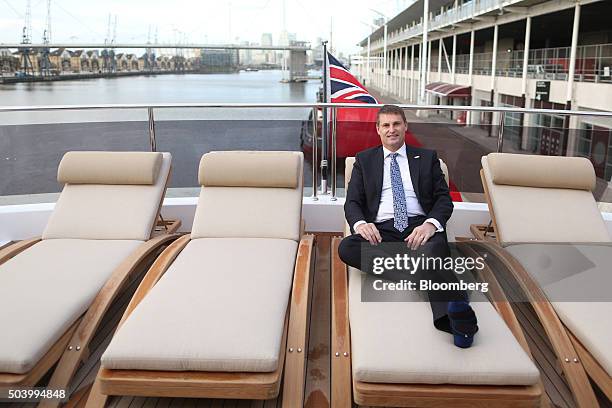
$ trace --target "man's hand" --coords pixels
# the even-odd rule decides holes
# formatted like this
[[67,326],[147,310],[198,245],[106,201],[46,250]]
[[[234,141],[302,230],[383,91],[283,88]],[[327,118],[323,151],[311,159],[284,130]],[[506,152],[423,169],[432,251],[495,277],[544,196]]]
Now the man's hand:
[[405,240],[408,244],[408,245],[412,250],[416,250],[420,246],[425,244],[435,233],[437,229],[431,222],[426,222],[421,225],[415,228],[409,236]]
[[361,224],[356,227],[356,233],[357,233],[370,242],[370,244],[375,245],[382,242],[382,238],[376,226],[372,223],[364,223],[366,224]]

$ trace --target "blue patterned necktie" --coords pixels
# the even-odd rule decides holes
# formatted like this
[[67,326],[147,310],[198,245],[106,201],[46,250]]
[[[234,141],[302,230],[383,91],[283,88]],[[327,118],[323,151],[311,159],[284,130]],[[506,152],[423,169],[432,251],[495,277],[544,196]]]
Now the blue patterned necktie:
[[394,214],[394,226],[399,232],[403,232],[408,226],[408,217],[405,194],[399,166],[397,160],[398,153],[390,153],[391,160],[390,169],[390,173],[392,189]]

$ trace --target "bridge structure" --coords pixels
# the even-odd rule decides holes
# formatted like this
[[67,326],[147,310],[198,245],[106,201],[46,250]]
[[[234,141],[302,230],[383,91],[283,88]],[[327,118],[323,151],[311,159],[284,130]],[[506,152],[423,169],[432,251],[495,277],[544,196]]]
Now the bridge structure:
[[0,49],[14,49],[21,53],[27,48],[29,54],[34,50],[42,51],[52,49],[64,49],[69,50],[92,49],[106,50],[127,49],[167,49],[182,50],[187,49],[210,50],[257,50],[280,51],[286,52],[286,57],[282,59],[284,64],[283,69],[288,70],[289,75],[287,79],[290,81],[298,81],[307,77],[306,62],[307,62],[306,53],[311,50],[311,46],[304,42],[297,42],[291,45],[282,46],[262,45],[222,44],[190,43],[114,43],[30,43],[26,44],[20,43],[0,43]]

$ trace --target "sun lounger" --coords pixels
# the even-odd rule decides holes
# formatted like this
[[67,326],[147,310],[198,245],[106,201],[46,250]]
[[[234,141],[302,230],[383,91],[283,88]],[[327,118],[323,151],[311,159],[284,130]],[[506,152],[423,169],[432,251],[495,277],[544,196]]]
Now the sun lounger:
[[278,396],[284,369],[283,406],[298,407],[303,403],[308,303],[310,288],[313,236],[301,235],[301,223],[303,155],[295,152],[213,152],[204,155],[200,163],[199,180],[202,186],[191,235],[180,238],[167,249],[150,269],[127,309],[119,328],[102,358],[102,364],[87,403],[88,407],[104,406],[109,395],[245,399],[271,399]]
[[[89,343],[107,309],[131,274],[144,259],[152,255],[177,236],[164,234],[152,237],[170,173],[171,157],[169,153],[123,152],[69,152],[63,158],[58,169],[58,181],[65,185],[41,238],[18,242],[0,251],[0,360],[0,387],[33,386],[59,361],[49,383],[49,388],[66,389],[71,378],[80,363],[87,355]],[[170,227],[174,230],[180,225],[176,223]]]
[[[537,369],[530,359],[523,336],[508,305],[492,305],[485,301],[471,303],[478,317],[480,330],[471,349],[459,349],[453,345],[452,336],[433,327],[428,303],[414,299],[414,293],[396,293],[393,302],[366,302],[361,300],[362,272],[342,263],[336,251],[341,239],[335,238],[332,243],[333,260],[332,269],[332,407],[351,407],[352,402],[368,406],[399,406],[422,407],[455,406],[498,406],[531,407],[539,406],[542,401],[542,388]],[[347,187],[354,162],[354,158],[347,158],[345,178]],[[498,313],[503,313],[503,320]]]
[[472,225],[472,231],[481,245],[498,257],[513,275],[527,301],[531,303],[550,340],[566,379],[579,406],[593,406],[597,403],[585,371],[607,396],[612,400],[612,356],[609,345],[612,340],[612,303],[600,297],[598,302],[589,302],[589,297],[598,298],[597,288],[610,291],[610,265],[612,261],[612,242],[592,193],[595,183],[595,174],[592,164],[586,158],[538,156],[493,153],[482,158],[481,176],[494,228]]

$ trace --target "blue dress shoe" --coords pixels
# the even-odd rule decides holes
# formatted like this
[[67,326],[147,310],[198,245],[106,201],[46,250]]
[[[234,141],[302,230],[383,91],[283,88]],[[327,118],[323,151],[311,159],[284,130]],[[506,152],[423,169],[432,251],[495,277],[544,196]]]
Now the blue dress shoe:
[[448,315],[453,336],[455,346],[462,348],[468,348],[472,345],[475,333],[478,331],[477,319],[473,310],[467,301],[452,301],[448,303]]

